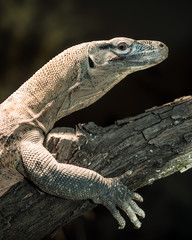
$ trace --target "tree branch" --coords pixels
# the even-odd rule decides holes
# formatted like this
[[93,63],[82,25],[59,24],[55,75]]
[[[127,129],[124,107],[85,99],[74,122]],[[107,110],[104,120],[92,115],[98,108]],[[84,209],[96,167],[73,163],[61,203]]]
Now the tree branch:
[[[46,139],[46,146],[51,153],[55,156],[58,161],[73,164],[92,169],[100,173],[106,177],[113,177],[123,174],[125,171],[130,170],[131,175],[122,175],[122,180],[130,189],[136,189],[152,183],[157,180],[172,174],[178,171],[182,172],[187,170],[192,167],[192,97],[190,96],[178,99],[171,103],[159,107],[155,107],[138,116],[117,121],[116,124],[103,128],[98,126],[91,122],[87,124],[79,124],[75,130],[71,128],[59,128],[53,129]],[[30,183],[24,178],[17,178],[13,176],[12,186],[0,197],[0,239],[33,239],[35,234],[38,240],[50,232],[54,232],[66,223],[96,206],[88,200],[84,201],[71,201],[50,196],[39,191]],[[6,173],[0,177],[7,180]],[[1,181],[1,187],[5,182]]]

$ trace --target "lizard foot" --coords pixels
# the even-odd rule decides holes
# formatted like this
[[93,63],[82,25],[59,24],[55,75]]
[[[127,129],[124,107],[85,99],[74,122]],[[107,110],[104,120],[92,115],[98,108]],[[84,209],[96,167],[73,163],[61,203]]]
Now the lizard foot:
[[114,218],[118,221],[119,225],[119,229],[123,229],[124,228],[126,223],[124,219],[121,215],[117,207],[123,210],[127,215],[136,228],[140,228],[141,227],[141,223],[138,218],[137,215],[143,218],[145,217],[145,214],[143,210],[136,204],[134,200],[141,202],[143,201],[143,199],[139,194],[134,192],[130,190],[123,184],[119,180],[111,178],[105,180],[109,181],[108,182],[108,189],[104,188],[101,193],[100,196],[95,200],[94,198],[94,202],[99,203],[105,206],[110,211]]

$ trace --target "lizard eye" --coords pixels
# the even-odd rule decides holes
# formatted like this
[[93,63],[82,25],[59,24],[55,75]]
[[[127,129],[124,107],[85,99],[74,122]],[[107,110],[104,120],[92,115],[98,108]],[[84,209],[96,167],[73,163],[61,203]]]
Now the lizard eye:
[[117,46],[118,50],[123,51],[125,51],[128,47],[126,43],[124,42],[120,42],[120,44],[119,42]]

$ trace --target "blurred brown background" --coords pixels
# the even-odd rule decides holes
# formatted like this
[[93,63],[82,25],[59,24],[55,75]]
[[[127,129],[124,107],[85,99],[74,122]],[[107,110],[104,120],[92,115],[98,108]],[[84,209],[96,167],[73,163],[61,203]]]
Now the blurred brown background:
[[[109,1],[67,0],[10,0],[6,1],[0,0],[0,52],[1,56],[0,73],[0,103],[4,100],[37,70],[51,58],[68,47],[86,41],[108,39],[119,36],[123,36],[138,39],[150,39],[163,41],[169,46],[170,52],[168,60],[153,68],[130,75],[98,102],[86,109],[71,115],[58,123],[57,126],[74,126],[79,122],[93,121],[97,124],[104,126],[114,123],[115,120],[141,113],[148,108],[168,102],[182,96],[191,94],[192,87],[191,78],[192,70],[191,66],[192,50],[191,46],[192,40],[192,28],[191,5],[190,1],[147,1],[113,0]],[[138,191],[144,196],[145,201],[142,205],[146,212],[146,218],[143,222],[142,230],[134,230],[128,220],[126,229],[118,232],[116,222],[105,208],[99,207],[92,213],[75,221],[64,228],[64,232],[67,240],[95,239],[99,240],[108,239],[114,240],[119,239],[157,239],[168,239],[176,237],[188,240],[192,233],[191,223],[192,205],[192,192],[191,188],[192,176],[191,171],[181,174],[177,174]],[[64,239],[58,235],[57,239]]]

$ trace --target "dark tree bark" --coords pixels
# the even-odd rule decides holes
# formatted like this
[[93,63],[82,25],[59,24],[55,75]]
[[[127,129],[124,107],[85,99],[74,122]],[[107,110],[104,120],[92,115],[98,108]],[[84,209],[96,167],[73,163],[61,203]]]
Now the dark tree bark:
[[[162,106],[153,108],[138,116],[118,121],[116,124],[103,128],[98,126],[91,122],[87,124],[79,124],[75,130],[71,128],[61,128],[53,129],[51,133],[47,136],[46,146],[51,153],[55,156],[58,161],[73,164],[92,169],[100,173],[106,177],[113,177],[123,174],[126,170],[131,170],[132,174],[128,177],[123,178],[122,181],[130,188],[135,190],[178,171],[182,172],[188,170],[192,165],[192,96],[187,96]],[[15,183],[0,197],[0,239],[34,239],[34,233],[36,239],[40,239],[50,232],[55,232],[66,223],[96,206],[90,200],[82,201],[70,201],[45,194],[35,188],[34,184],[23,178],[17,178]],[[4,175],[2,179],[7,179]],[[0,185],[2,188],[2,181]]]

